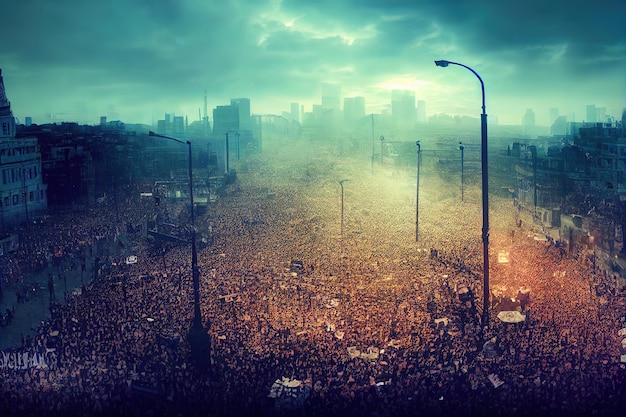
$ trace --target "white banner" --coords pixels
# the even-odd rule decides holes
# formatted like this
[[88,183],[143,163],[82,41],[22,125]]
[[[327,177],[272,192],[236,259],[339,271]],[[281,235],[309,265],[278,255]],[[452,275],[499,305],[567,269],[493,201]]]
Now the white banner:
[[493,373],[488,375],[488,378],[495,388],[497,388],[504,384],[504,382],[500,379],[498,375]]
[[33,368],[45,368],[56,362],[56,348],[48,348],[43,351],[30,350],[22,351],[0,351],[0,369],[23,370]]

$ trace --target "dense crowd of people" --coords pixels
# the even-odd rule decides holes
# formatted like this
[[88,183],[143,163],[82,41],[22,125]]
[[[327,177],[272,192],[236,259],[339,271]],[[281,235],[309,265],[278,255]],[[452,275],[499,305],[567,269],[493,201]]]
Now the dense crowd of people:
[[[173,202],[156,203],[139,195],[151,185],[140,184],[118,191],[119,199],[91,209],[54,214],[33,233],[18,257],[20,261],[61,258],[66,266],[78,259],[101,259],[100,273],[78,293],[68,295],[66,302],[54,305],[51,317],[24,348],[52,351],[46,366],[0,370],[0,411],[6,416],[209,416],[252,415],[363,416],[440,415],[494,416],[581,415],[614,416],[624,409],[626,372],[620,360],[621,331],[626,325],[621,299],[592,291],[604,277],[554,244],[533,239],[531,218],[519,224],[519,213],[509,200],[492,199],[491,284],[494,294],[488,324],[483,320],[482,263],[479,192],[468,187],[463,204],[435,175],[423,178],[419,226],[415,222],[415,185],[409,172],[379,169],[372,176],[347,163],[329,169],[271,160],[269,164],[249,162],[236,187],[227,187],[227,192],[210,207],[207,220],[198,219],[199,227],[212,227],[212,245],[199,245],[201,317],[210,337],[211,369],[207,371],[191,360],[187,334],[194,314],[189,245],[177,242],[153,250],[156,244],[138,233],[144,216],[156,216],[161,211],[177,212]],[[268,395],[273,382],[282,377],[298,380],[310,390],[302,408],[281,410]],[[499,300],[515,298],[522,287],[530,290],[530,302],[518,309],[526,319],[518,324],[498,320]],[[345,178],[345,213],[341,213],[338,179]],[[137,263],[124,262],[129,253],[137,257]]]

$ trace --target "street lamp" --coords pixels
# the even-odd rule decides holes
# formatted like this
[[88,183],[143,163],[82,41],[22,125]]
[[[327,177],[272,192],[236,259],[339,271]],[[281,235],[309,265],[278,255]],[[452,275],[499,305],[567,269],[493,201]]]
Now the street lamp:
[[537,216],[537,204],[538,200],[537,195],[537,149],[535,145],[530,145],[529,148],[532,157],[533,179],[534,190],[533,193],[534,215],[535,219]]
[[420,141],[416,141],[417,151],[417,172],[416,177],[417,181],[416,190],[416,215],[415,226],[416,224],[415,231],[415,241],[418,242],[419,220],[419,190],[420,174],[421,152],[421,148]]
[[372,146],[371,165],[371,171],[373,175],[374,166],[375,150],[374,128],[374,115],[372,112],[371,117],[371,128]]
[[[190,204],[191,230],[192,266],[192,272],[194,296],[194,316],[189,339],[191,347],[192,358],[200,363],[206,364],[210,363],[210,339],[207,334],[208,328],[203,330],[200,308],[200,299],[199,276],[197,256],[196,237],[193,192],[192,150],[191,140],[183,141],[179,139],[149,131],[149,136],[164,138],[182,144],[188,144],[188,160]],[[209,322],[208,327],[211,327]]]
[[464,200],[464,147],[460,141],[459,143],[459,147],[461,154],[461,197],[462,203]]
[[443,67],[450,65],[457,65],[467,69],[473,73],[478,79],[481,85],[482,99],[481,130],[481,157],[482,179],[482,209],[483,225],[482,230],[484,273],[484,290],[483,299],[484,303],[483,310],[483,327],[488,327],[489,323],[489,298],[490,294],[489,285],[489,226],[488,193],[488,157],[487,134],[487,118],[485,102],[485,93],[484,82],[478,73],[470,67],[460,63],[444,60],[435,61],[436,66]]
[[344,180],[339,181],[339,183],[341,187],[341,235],[340,233],[341,239],[343,239],[344,223],[344,183],[350,180],[346,179],[342,179]]
[[383,135],[381,135],[380,138],[381,146],[381,150],[380,159],[381,167],[383,164],[383,147],[384,139],[385,139]]
[[241,160],[240,159],[240,132],[238,131],[236,132],[237,142],[237,161]]
[[229,173],[229,133],[231,132],[226,132],[225,135],[225,172],[227,176]]

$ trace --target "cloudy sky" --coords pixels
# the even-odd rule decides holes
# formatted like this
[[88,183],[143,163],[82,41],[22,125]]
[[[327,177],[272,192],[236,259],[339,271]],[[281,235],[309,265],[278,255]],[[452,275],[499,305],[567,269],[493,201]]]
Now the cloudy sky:
[[391,89],[415,90],[417,100],[425,100],[428,116],[439,113],[480,117],[480,84],[472,73],[461,67],[437,68],[432,61],[443,58],[473,67],[485,81],[488,119],[503,124],[519,124],[526,108],[533,108],[538,124],[547,124],[551,106],[579,121],[585,120],[585,105],[594,104],[619,118],[626,103],[626,37],[623,0],[474,0],[60,0],[22,0],[3,3],[0,30],[0,66],[14,114],[22,123],[25,116],[32,116],[35,124],[64,119],[97,124],[101,115],[131,123],[150,123],[169,112],[196,120],[207,90],[209,111],[235,97],[250,97],[252,114],[281,113],[293,102],[304,104],[306,112],[321,101],[321,82],[341,83],[343,97],[365,96],[367,113],[379,113],[389,107]]

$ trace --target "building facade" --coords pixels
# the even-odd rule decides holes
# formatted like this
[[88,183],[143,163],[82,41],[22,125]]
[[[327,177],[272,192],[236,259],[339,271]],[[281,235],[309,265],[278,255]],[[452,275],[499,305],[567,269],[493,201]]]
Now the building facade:
[[0,229],[4,231],[12,225],[30,221],[32,217],[41,214],[47,207],[47,188],[42,179],[41,155],[36,138],[24,138],[16,139],[16,127],[10,104],[6,96],[2,74],[0,70],[0,124],[1,128],[0,133]]

